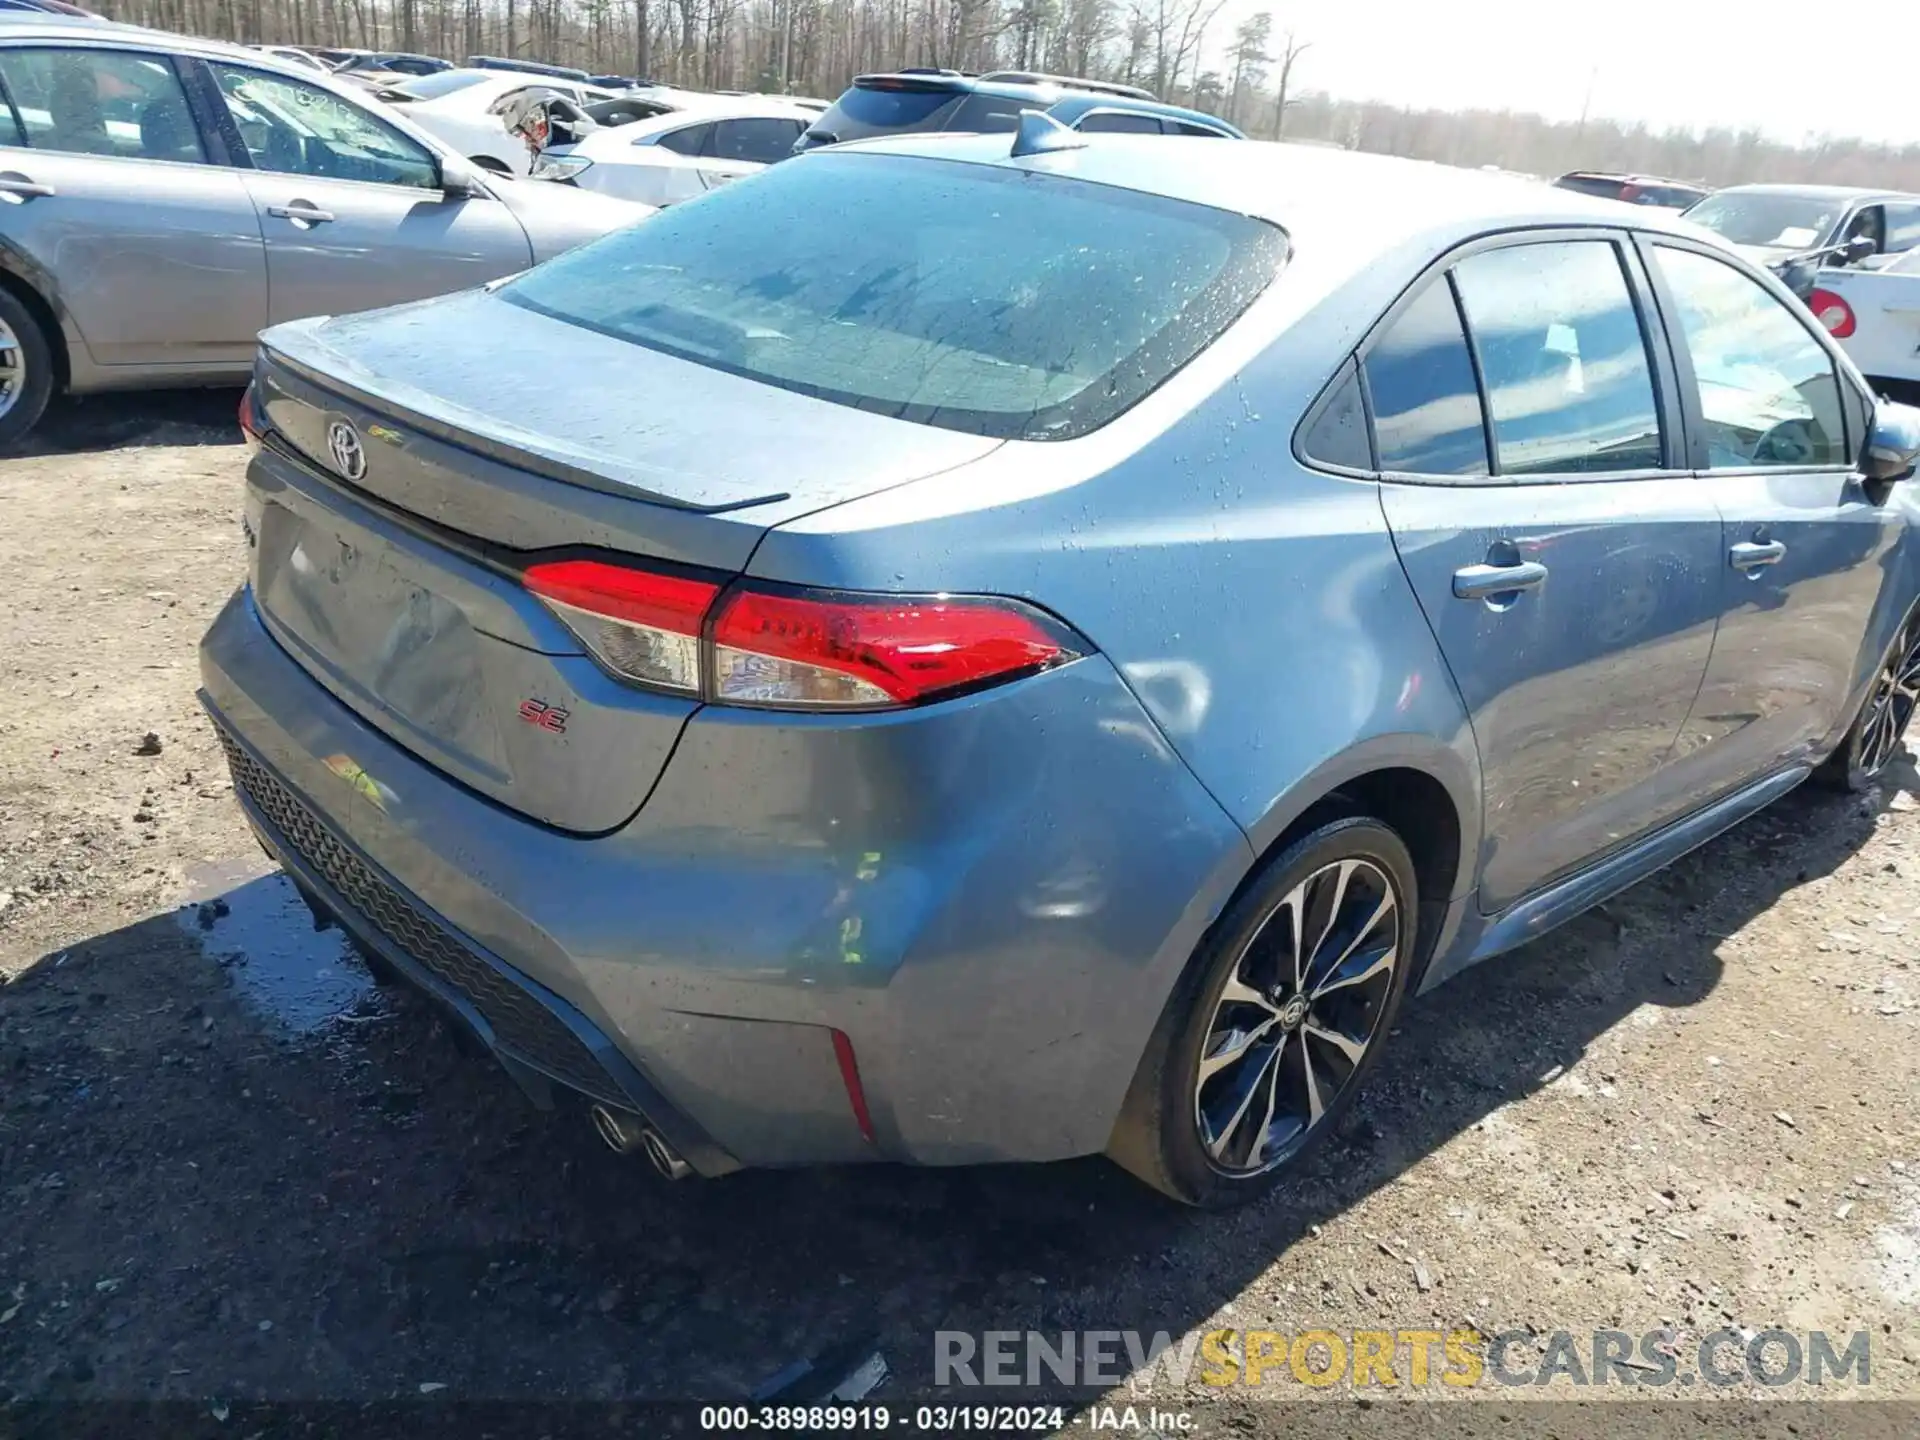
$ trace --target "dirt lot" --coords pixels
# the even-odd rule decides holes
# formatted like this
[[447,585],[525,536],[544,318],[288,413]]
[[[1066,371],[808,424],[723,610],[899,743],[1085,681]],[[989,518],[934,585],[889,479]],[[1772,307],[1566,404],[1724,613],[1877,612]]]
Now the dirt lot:
[[[894,1375],[876,1400],[931,1380],[934,1330],[1450,1327],[1649,1331],[1671,1326],[1681,1347],[1720,1327],[1872,1334],[1871,1394],[1920,1398],[1920,816],[1905,787],[1856,801],[1805,790],[1594,915],[1411,1006],[1363,1114],[1296,1185],[1261,1208],[1220,1220],[1175,1212],[1102,1163],[937,1173],[878,1168],[669,1184],[602,1149],[581,1115],[532,1113],[501,1074],[467,1057],[423,1006],[374,991],[333,935],[315,936],[248,838],[194,697],[196,640],[243,570],[231,394],[122,402],[63,413],[34,455],[0,462],[0,669],[12,699],[0,716],[0,1013],[0,1430],[6,1398],[177,1398],[218,1412],[254,1399],[740,1397],[790,1361],[843,1345],[883,1354]],[[1221,1424],[1250,1424],[1239,1398],[1206,1413]]]

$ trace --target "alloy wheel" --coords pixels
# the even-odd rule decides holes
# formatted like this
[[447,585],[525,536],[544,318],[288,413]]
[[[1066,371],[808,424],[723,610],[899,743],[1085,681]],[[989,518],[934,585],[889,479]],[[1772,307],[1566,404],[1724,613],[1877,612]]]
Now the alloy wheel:
[[0,320],[0,417],[12,410],[24,391],[28,377],[25,351],[17,334],[4,320]]
[[1236,957],[1205,1033],[1194,1091],[1194,1116],[1202,1146],[1213,1169],[1236,1178],[1271,1170],[1295,1152],[1352,1082],[1376,1036],[1400,964],[1401,898],[1387,870],[1367,858],[1346,858],[1323,865],[1285,895]]
[[1863,777],[1872,778],[1891,761],[1920,702],[1920,627],[1915,628],[1877,676],[1860,729],[1859,769]]

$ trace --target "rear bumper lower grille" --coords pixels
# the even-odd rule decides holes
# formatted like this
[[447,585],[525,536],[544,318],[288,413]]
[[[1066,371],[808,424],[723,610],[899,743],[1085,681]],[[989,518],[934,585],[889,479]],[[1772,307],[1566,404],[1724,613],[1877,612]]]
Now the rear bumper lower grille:
[[217,724],[237,792],[270,824],[284,848],[350,908],[354,920],[457,993],[486,1021],[499,1048],[578,1091],[618,1106],[634,1108],[635,1101],[600,1062],[580,1035],[541,997],[503,967],[475,953],[443,925],[426,914],[339,840],[315,814]]

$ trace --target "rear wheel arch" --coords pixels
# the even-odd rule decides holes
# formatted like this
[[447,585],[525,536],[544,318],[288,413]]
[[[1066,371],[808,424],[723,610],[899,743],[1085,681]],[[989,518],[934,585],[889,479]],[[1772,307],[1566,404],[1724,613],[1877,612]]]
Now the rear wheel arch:
[[1181,960],[1160,1000],[1159,1016],[1139,1058],[1109,1142],[1109,1156],[1158,1187],[1158,1163],[1148,1155],[1158,1107],[1154,1099],[1170,1045],[1193,1004],[1225,927],[1230,927],[1244,899],[1293,846],[1327,826],[1343,820],[1370,819],[1389,829],[1409,854],[1418,904],[1414,955],[1406,967],[1405,994],[1417,993],[1434,957],[1452,899],[1469,888],[1479,844],[1479,776],[1466,757],[1436,741],[1430,750],[1393,736],[1325,766],[1294,787],[1249,832],[1249,862],[1190,951]]
[[1478,796],[1477,778],[1459,774],[1443,780],[1440,775],[1454,766],[1401,763],[1360,766],[1295,789],[1262,825],[1255,827],[1255,858],[1248,871],[1248,879],[1296,839],[1332,819],[1364,815],[1380,821],[1398,834],[1413,859],[1419,894],[1419,951],[1413,969],[1413,985],[1416,990],[1432,955],[1448,903],[1471,884],[1470,858],[1478,850],[1478,806],[1463,802],[1463,795]]
[[64,392],[72,382],[67,333],[57,303],[41,288],[41,284],[25,272],[11,249],[0,246],[0,286],[20,302],[40,326],[53,358],[56,390]]

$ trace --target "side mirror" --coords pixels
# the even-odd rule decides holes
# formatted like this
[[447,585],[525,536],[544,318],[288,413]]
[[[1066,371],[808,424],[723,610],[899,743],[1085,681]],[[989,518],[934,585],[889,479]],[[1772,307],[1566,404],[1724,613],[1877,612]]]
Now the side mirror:
[[1861,458],[1861,472],[1868,481],[1892,482],[1906,479],[1912,475],[1920,458],[1920,409],[1882,399],[1876,405],[1870,430]]
[[1875,243],[1870,237],[1862,235],[1851,238],[1846,243],[1840,257],[1842,263],[1850,265],[1858,264],[1878,253]]
[[444,196],[449,199],[469,199],[484,193],[474,168],[467,160],[456,156],[447,156],[440,163],[440,187]]

